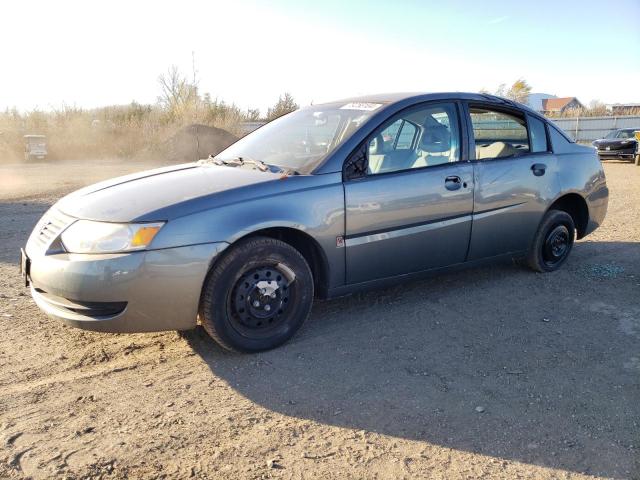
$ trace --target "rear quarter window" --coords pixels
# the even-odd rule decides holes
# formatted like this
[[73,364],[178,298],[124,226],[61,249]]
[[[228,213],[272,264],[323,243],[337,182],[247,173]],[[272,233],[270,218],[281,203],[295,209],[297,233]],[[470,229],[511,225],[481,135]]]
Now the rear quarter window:
[[536,118],[528,115],[527,117],[528,121],[531,144],[531,151],[534,153],[547,152],[549,149],[545,124],[542,120]]
[[554,153],[568,153],[573,151],[572,146],[574,142],[570,141],[564,134],[560,132],[556,126],[552,124],[549,124],[549,135],[551,143],[552,148]]

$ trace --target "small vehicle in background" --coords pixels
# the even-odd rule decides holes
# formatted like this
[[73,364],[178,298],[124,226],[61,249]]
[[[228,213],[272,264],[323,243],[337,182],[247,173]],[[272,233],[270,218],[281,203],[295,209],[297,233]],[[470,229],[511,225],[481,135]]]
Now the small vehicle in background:
[[601,159],[626,158],[633,160],[636,153],[637,141],[634,135],[634,131],[640,130],[640,127],[636,129],[632,128],[619,129],[612,131],[604,139],[595,140],[592,144],[596,149],[598,154]]
[[40,159],[45,159],[48,153],[47,150],[46,139],[46,135],[24,135],[25,147],[25,153],[24,151],[25,160],[29,161],[35,158]]

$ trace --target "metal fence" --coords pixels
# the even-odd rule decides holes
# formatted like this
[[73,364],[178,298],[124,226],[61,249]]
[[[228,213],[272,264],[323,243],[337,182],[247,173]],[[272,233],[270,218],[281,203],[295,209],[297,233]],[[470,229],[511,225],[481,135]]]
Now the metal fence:
[[586,117],[564,118],[552,118],[551,120],[568,134],[577,142],[589,143],[594,140],[602,138],[612,131],[617,129],[626,128],[634,128],[640,130],[640,116],[608,116],[604,117]]
[[259,128],[268,122],[264,121],[245,121],[240,124],[240,129],[242,133],[242,136],[246,135]]
[[[561,118],[551,118],[551,120],[577,142],[589,143],[594,140],[602,138],[612,131],[617,129],[626,128],[634,128],[640,130],[640,116],[606,116],[604,117],[583,117]],[[244,135],[258,128],[267,122],[261,121],[255,121],[253,122],[243,122],[241,126]]]

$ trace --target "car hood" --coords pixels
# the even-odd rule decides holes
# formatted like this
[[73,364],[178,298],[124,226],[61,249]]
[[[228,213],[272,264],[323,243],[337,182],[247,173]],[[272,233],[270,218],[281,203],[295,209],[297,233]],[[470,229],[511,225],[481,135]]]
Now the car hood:
[[116,222],[126,222],[139,219],[148,220],[169,220],[171,207],[195,201],[200,198],[214,196],[230,190],[235,190],[261,183],[277,180],[282,176],[278,173],[266,172],[245,168],[221,166],[208,163],[190,163],[145,171],[101,182],[81,189],[63,198],[56,205],[57,209],[70,216],[85,219]]
[[624,144],[625,145],[636,142],[636,140],[632,138],[628,138],[630,139],[599,139],[592,142],[596,145],[607,146],[620,145]]

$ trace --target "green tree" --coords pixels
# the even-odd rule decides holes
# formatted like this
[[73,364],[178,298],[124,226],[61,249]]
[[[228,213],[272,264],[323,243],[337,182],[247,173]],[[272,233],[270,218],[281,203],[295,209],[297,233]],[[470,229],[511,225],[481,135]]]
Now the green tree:
[[[527,105],[529,95],[531,91],[531,86],[522,77],[514,82],[508,89],[505,83],[500,84],[493,94],[500,97],[504,97]],[[479,93],[487,94],[492,93],[484,87],[480,89]]]
[[505,96],[510,99],[523,104],[527,104],[529,95],[531,91],[531,86],[522,78],[517,79],[507,91]]
[[279,96],[278,102],[272,107],[268,109],[267,116],[267,120],[271,121],[272,120],[291,112],[296,110],[300,107],[295,101],[292,95],[288,93],[284,93],[284,95]]

